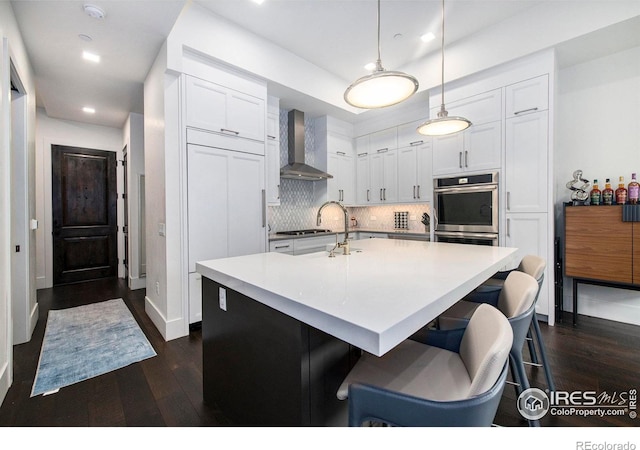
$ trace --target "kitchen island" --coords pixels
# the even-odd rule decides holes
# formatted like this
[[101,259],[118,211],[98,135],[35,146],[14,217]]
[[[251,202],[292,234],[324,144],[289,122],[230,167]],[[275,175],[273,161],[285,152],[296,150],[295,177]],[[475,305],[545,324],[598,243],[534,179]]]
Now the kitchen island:
[[417,331],[508,263],[517,249],[511,248],[411,241],[370,239],[352,242],[351,254],[346,256],[339,252],[331,259],[326,251],[298,256],[267,253],[199,262],[196,269],[203,277],[203,388],[205,401],[217,404],[232,422],[243,425],[343,425],[345,403],[337,401],[334,392],[357,359],[360,349],[381,356]]

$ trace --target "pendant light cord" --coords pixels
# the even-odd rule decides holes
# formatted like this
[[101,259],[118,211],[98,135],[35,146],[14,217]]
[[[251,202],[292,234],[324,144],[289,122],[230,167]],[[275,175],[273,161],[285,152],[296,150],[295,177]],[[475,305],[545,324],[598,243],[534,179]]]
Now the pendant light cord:
[[378,0],[377,17],[377,56],[378,54],[377,63],[377,70],[382,70],[381,59],[380,38],[380,8],[381,0]]

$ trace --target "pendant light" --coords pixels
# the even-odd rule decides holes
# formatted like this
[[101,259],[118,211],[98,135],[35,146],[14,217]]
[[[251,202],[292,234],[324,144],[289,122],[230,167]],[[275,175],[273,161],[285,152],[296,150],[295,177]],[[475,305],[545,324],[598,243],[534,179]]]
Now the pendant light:
[[417,79],[410,75],[397,71],[386,71],[382,65],[380,55],[380,0],[378,0],[378,16],[377,20],[378,28],[378,56],[374,72],[369,75],[360,78],[350,85],[346,90],[344,94],[344,98],[347,103],[356,107],[368,109],[372,109],[385,107],[397,104],[412,96],[417,90],[419,85]]
[[437,114],[437,118],[428,120],[422,124],[417,128],[417,132],[423,135],[432,136],[438,136],[452,134],[467,129],[472,123],[464,117],[454,116],[449,117],[445,108],[444,97],[444,29],[445,21],[444,0],[442,0],[442,29],[441,52],[441,109]]

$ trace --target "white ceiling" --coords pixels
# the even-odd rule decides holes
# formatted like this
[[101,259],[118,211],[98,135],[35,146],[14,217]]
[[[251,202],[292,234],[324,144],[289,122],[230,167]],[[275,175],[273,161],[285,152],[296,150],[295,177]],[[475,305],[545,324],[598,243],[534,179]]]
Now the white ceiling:
[[[12,4],[35,74],[38,105],[45,108],[50,117],[117,127],[123,126],[129,112],[143,113],[143,81],[162,44],[187,0],[11,0]],[[372,0],[267,0],[260,6],[249,0],[192,0],[219,16],[302,57],[319,67],[345,80],[345,87],[355,79],[366,74],[364,64],[375,60],[377,53],[377,3]],[[437,0],[383,0],[381,6],[381,56],[384,67],[389,70],[397,70],[432,52],[439,52],[440,40],[441,1]],[[518,14],[527,14],[527,9],[551,1],[531,0],[446,0],[446,43],[453,43]],[[623,35],[613,35],[606,45],[602,43],[602,36],[591,41],[587,53],[579,42],[570,43],[564,52],[565,59],[573,63],[585,58],[597,56],[599,46],[609,52],[614,47],[640,45],[637,20],[625,26]],[[84,3],[96,4],[106,12],[104,20],[95,20],[83,12]],[[101,54],[102,59],[99,64],[88,63],[81,58],[82,49]],[[425,44],[418,39],[425,31],[432,31],[437,39]],[[95,107],[96,115],[88,116],[80,110],[86,105]],[[80,40],[79,33],[93,37],[91,43]]]

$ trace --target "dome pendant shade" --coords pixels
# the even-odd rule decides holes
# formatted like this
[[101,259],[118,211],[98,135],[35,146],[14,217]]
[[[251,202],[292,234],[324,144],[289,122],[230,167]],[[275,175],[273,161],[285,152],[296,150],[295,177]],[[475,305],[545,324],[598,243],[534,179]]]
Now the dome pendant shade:
[[447,111],[441,108],[437,118],[428,120],[423,123],[416,129],[419,134],[430,136],[441,136],[456,133],[464,130],[471,126],[471,122],[465,118],[457,116],[453,116],[449,117]]
[[382,68],[369,75],[360,78],[348,87],[344,94],[344,98],[347,103],[353,106],[360,108],[372,109],[385,107],[397,104],[412,96],[418,90],[418,82],[414,77],[402,72],[394,71],[386,71]]

